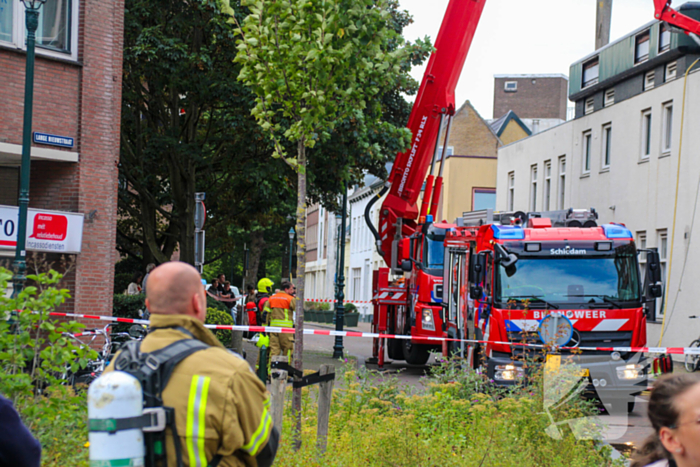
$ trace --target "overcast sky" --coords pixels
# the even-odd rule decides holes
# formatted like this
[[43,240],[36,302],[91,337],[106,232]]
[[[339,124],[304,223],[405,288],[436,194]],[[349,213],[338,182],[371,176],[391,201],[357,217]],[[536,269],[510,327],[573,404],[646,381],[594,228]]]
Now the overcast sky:
[[[456,105],[458,109],[464,100],[470,100],[483,118],[493,118],[493,74],[561,73],[568,76],[569,65],[575,61],[594,51],[595,35],[595,0],[487,0],[456,91]],[[400,0],[401,7],[412,14],[414,23],[404,30],[404,35],[409,41],[428,35],[434,43],[449,0]],[[654,11],[653,0],[613,0],[611,32],[611,42],[652,20]],[[422,67],[413,69],[413,76],[420,81],[424,71]]]

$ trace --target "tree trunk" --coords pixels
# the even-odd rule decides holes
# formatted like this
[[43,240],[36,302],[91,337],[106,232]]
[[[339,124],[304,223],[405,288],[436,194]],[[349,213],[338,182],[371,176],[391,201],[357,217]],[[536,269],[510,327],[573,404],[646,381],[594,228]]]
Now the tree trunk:
[[263,250],[265,246],[265,241],[262,230],[253,230],[250,235],[250,242],[249,259],[248,263],[249,267],[245,273],[246,283],[251,285],[256,288],[258,280],[258,271]]
[[[297,247],[296,304],[295,340],[294,353],[294,367],[303,371],[303,344],[304,308],[305,262],[306,243],[305,238],[306,214],[306,157],[304,139],[298,141],[298,190],[296,224]],[[297,451],[301,446],[301,423],[302,393],[301,388],[294,388],[293,393],[293,403],[292,407],[295,420],[295,425],[293,445]]]

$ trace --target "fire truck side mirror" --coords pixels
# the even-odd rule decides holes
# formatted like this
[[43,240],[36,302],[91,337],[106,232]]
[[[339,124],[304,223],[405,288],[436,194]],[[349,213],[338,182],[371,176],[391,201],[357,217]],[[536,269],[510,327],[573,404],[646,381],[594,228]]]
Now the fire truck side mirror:
[[648,283],[647,296],[655,298],[661,297],[663,293],[660,258],[657,250],[654,248],[646,251],[646,271],[647,285]]
[[411,272],[412,270],[412,263],[410,260],[406,259],[401,261],[401,269],[405,272]]
[[399,240],[399,261],[401,261],[401,268],[405,270],[403,266],[403,260],[410,259],[411,255],[410,254],[410,238],[406,237]]
[[470,273],[469,275],[472,281],[470,289],[470,294],[472,298],[481,298],[483,291],[481,284],[483,283],[485,277],[486,261],[486,254],[482,252],[471,257],[470,266]]
[[501,266],[507,269],[511,269],[518,260],[518,257],[514,254],[509,252],[501,245],[497,243],[494,243],[494,249],[497,253],[496,257],[496,261],[498,261]]

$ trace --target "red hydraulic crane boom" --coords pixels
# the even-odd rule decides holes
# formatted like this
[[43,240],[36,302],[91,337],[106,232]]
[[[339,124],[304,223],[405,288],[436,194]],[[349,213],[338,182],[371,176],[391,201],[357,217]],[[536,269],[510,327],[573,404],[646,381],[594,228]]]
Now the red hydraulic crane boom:
[[408,151],[398,154],[389,177],[387,186],[378,197],[389,191],[380,211],[378,235],[374,229],[368,214],[372,203],[368,207],[365,213],[367,221],[377,240],[378,249],[390,267],[396,268],[396,246],[399,239],[414,233],[419,215],[417,204],[424,181],[426,182],[421,215],[426,215],[430,204],[430,213],[435,215],[438,206],[442,185],[441,175],[443,162],[433,190],[433,179],[432,170],[426,181],[426,175],[431,159],[435,163],[441,129],[446,126],[445,144],[448,140],[451,119],[455,112],[455,88],[460,75],[486,0],[450,0],[435,45],[435,50],[431,55],[409,118],[408,127],[412,132],[411,146]]
[[671,0],[654,0],[655,10],[655,17],[657,20],[664,21],[675,27],[680,29],[687,34],[691,34],[700,35],[700,22],[681,13],[671,8]]

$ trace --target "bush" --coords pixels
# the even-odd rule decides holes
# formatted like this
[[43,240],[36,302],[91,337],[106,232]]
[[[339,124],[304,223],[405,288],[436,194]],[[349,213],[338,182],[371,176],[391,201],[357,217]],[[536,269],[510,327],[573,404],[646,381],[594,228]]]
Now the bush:
[[117,273],[115,275],[113,292],[116,294],[123,294],[127,289],[133,275],[132,273]]
[[[0,316],[13,316],[10,320],[0,319],[0,393],[11,400],[29,429],[42,445],[42,466],[48,467],[71,466],[88,466],[87,433],[87,411],[86,390],[77,393],[60,377],[69,369],[75,371],[86,366],[87,361],[97,357],[96,352],[64,336],[64,332],[77,333],[86,326],[76,322],[60,322],[49,319],[49,313],[64,302],[69,297],[68,290],[55,288],[62,276],[53,270],[48,273],[27,276],[35,285],[25,287],[16,298],[0,297]],[[0,267],[0,289],[6,290],[13,273]]]
[[345,312],[348,313],[356,313],[357,311],[357,307],[352,303],[345,303],[344,306]]
[[[414,386],[402,386],[394,377],[348,366],[341,370],[333,395],[326,455],[322,455],[315,450],[316,420],[315,388],[303,388],[302,449],[296,452],[292,449],[291,410],[288,411],[276,466],[353,466],[360,465],[403,466],[407,465],[434,466],[511,466],[578,467],[623,466],[623,461],[610,461],[611,448],[592,440],[580,440],[566,428],[560,441],[549,436],[545,432],[551,421],[543,410],[542,393],[537,386],[524,387],[506,394],[499,388],[494,388],[484,376],[466,370],[457,362],[448,362],[443,365],[440,376],[426,378],[423,383],[427,389],[419,390]],[[557,416],[580,417],[590,413],[590,406],[573,401]],[[450,374],[461,373],[460,381],[446,382]]]
[[304,305],[304,309],[306,310],[317,311],[328,311],[332,308],[332,304],[328,302],[310,302],[306,301]]
[[141,318],[139,311],[146,311],[145,300],[145,294],[133,295],[129,295],[115,294],[113,298],[113,316],[126,318],[137,319]]
[[228,304],[226,303],[233,303],[231,302],[223,302],[215,299],[207,294],[206,298],[207,300],[207,307],[210,308],[214,308],[218,310],[230,313],[230,307],[226,305]]
[[[231,313],[227,311],[223,311],[215,308],[208,308],[205,324],[226,325],[233,325],[233,319]],[[232,330],[215,330],[214,333],[220,342],[227,348],[231,346],[232,336]]]

